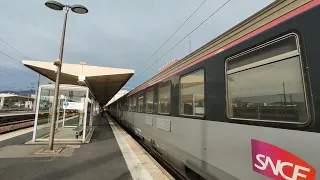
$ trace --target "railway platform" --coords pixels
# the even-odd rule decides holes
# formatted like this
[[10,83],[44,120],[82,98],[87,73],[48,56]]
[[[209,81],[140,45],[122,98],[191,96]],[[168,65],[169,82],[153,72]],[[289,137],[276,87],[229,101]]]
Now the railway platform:
[[132,179],[157,179],[162,180],[174,178],[163,168],[124,130],[110,117],[107,116],[103,117],[95,117],[93,124],[95,128],[89,144],[73,145],[55,145],[55,147],[61,147],[62,151],[56,155],[38,154],[39,150],[47,147],[47,145],[34,145],[26,144],[32,137],[33,127],[0,135],[0,175],[1,179],[30,179],[34,180],[51,179],[73,179],[77,180],[82,179],[111,179],[123,180]]
[[35,112],[29,111],[11,111],[9,112],[0,112],[0,117],[14,116],[21,115],[30,115],[35,114]]

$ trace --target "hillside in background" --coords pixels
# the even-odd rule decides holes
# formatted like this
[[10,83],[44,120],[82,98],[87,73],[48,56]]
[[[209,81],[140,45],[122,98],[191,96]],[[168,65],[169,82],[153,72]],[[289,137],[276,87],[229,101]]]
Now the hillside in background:
[[35,90],[21,90],[21,92],[19,91],[5,90],[4,91],[0,91],[0,93],[4,93],[19,94],[25,95],[30,94],[35,94]]

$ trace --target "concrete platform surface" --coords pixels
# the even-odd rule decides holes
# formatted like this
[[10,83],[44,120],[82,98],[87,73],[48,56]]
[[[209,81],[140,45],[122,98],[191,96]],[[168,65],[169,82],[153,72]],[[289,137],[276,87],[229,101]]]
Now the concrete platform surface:
[[146,179],[155,179],[160,180],[173,179],[155,160],[114,121],[110,118],[104,117],[95,122],[96,128],[89,144],[75,145],[56,145],[55,148],[62,148],[61,152],[55,155],[36,153],[47,147],[46,145],[26,145],[24,143],[32,138],[32,132],[28,131],[21,135],[9,138],[0,138],[0,179],[21,179],[25,180],[60,179],[76,180],[83,179],[93,180],[98,179],[109,180]]

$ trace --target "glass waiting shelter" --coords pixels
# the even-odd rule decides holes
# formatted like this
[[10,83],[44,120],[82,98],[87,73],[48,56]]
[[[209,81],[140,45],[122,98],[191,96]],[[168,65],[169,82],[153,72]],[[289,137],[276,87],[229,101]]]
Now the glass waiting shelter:
[[[90,131],[92,131],[93,117],[98,111],[98,103],[94,99],[88,87],[64,84],[61,84],[59,90],[57,114],[56,120],[54,142],[59,142],[63,141],[72,142],[78,141],[81,142],[85,142],[86,138]],[[50,126],[50,122],[52,119],[52,115],[54,91],[55,84],[49,84],[40,86],[37,101],[37,106],[34,126],[33,137],[32,141],[34,142],[49,141]]]

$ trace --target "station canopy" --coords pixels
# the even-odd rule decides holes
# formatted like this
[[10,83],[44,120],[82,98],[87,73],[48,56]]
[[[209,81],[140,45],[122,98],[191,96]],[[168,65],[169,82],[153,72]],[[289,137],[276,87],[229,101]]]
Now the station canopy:
[[[97,102],[101,104],[106,104],[126,83],[134,74],[134,70],[129,69],[125,69],[106,67],[94,66],[86,65],[86,63],[76,64],[71,64],[63,63],[62,66],[60,78],[60,84],[71,84],[76,85],[87,86],[95,97]],[[25,66],[55,82],[56,76],[56,72],[57,68],[52,62],[48,62],[27,60],[23,60],[22,62]]]

